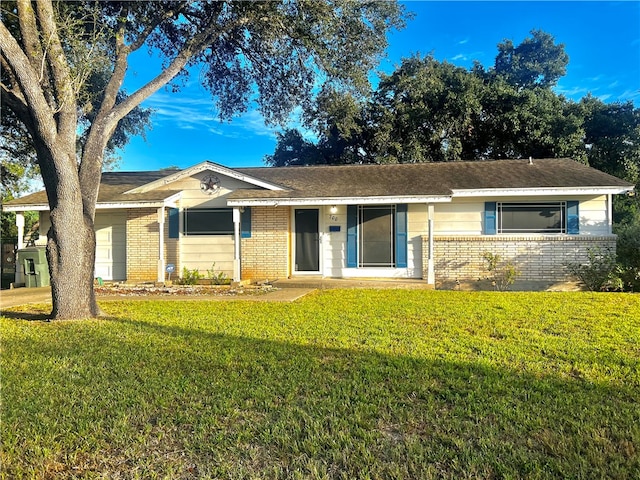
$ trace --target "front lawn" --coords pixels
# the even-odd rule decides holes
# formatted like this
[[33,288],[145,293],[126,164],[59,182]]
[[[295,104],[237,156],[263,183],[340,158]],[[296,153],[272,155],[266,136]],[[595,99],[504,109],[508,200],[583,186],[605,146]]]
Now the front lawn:
[[102,303],[108,319],[54,323],[2,318],[1,467],[2,478],[369,478],[392,479],[447,478],[639,478],[640,470],[640,294],[454,292],[391,290],[328,290],[294,303],[123,301]]

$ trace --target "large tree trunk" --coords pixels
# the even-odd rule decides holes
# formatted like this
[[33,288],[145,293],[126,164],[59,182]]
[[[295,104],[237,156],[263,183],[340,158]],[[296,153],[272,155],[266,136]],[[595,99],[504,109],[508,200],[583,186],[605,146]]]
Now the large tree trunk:
[[102,314],[97,304],[93,287],[95,262],[96,238],[94,227],[95,200],[89,206],[84,200],[83,190],[94,188],[97,193],[100,177],[100,168],[98,163],[97,169],[98,173],[81,188],[75,156],[75,145],[64,146],[59,144],[52,147],[39,149],[38,158],[49,201],[51,226],[48,232],[47,246],[46,250],[50,273],[53,308],[51,314],[53,319],[78,319],[95,317]]
[[47,248],[47,255],[50,273],[53,308],[51,313],[52,319],[73,319],[90,318],[98,316],[101,312],[97,304],[93,287],[96,241],[93,220],[82,213],[73,202],[62,201],[56,208],[51,210],[51,227],[48,233]]

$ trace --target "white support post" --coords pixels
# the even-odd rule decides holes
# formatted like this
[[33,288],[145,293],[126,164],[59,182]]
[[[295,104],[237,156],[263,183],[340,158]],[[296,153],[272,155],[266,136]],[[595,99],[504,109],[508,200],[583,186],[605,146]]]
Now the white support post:
[[234,251],[233,274],[233,282],[240,282],[241,278],[240,259],[240,251],[241,243],[240,230],[241,214],[240,209],[236,207],[237,208],[233,208],[234,236]]
[[165,219],[165,209],[166,208],[162,207],[157,210],[158,223],[159,239],[159,256],[158,260],[157,273],[157,282],[164,283],[165,275],[165,257],[164,253],[165,249],[164,241]]
[[611,194],[607,194],[606,198],[607,206],[607,222],[608,234],[612,234],[613,232],[612,227],[613,223],[612,210],[612,196]]
[[435,278],[434,255],[434,204],[428,204],[428,236],[429,240],[428,245],[428,264],[427,285],[435,285]]
[[[23,213],[19,212],[16,212],[16,226],[18,231],[17,246],[18,250],[24,248],[24,233],[25,219]],[[22,270],[23,266],[18,263],[16,257],[15,285],[19,285],[24,284],[23,274]]]

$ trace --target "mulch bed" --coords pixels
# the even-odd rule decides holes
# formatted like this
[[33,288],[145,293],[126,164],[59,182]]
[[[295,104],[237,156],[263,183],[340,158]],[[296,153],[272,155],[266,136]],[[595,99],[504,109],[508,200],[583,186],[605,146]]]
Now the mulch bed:
[[142,284],[140,285],[114,284],[110,285],[95,286],[94,291],[99,296],[159,296],[232,296],[261,295],[276,290],[276,288],[269,284],[261,285],[249,285],[234,287],[226,285],[214,285],[210,286],[200,285],[183,285],[159,286]]

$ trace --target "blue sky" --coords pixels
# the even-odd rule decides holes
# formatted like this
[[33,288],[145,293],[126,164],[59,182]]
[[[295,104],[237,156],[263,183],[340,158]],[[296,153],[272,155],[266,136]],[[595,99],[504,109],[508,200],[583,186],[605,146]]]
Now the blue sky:
[[[493,65],[498,43],[509,38],[517,45],[528,36],[531,29],[541,29],[553,35],[557,43],[563,43],[570,59],[566,76],[559,81],[556,91],[576,101],[589,93],[607,102],[631,100],[640,107],[640,2],[554,1],[470,1],[409,1],[404,4],[416,14],[403,31],[390,33],[387,57],[380,65],[380,70],[390,73],[401,59],[418,52],[424,55],[431,53],[436,59],[469,68],[476,59],[486,67]],[[180,92],[172,93],[164,88],[142,104],[155,110],[151,130],[147,132],[146,139],[134,138],[120,154],[122,160],[117,170],[153,170],[169,166],[188,167],[204,160],[210,160],[230,167],[263,166],[263,156],[272,153],[276,143],[275,128],[265,126],[257,111],[250,111],[228,123],[218,122],[209,94],[197,84],[197,74]],[[143,54],[132,61],[126,85],[130,92],[155,73],[152,62]]]

